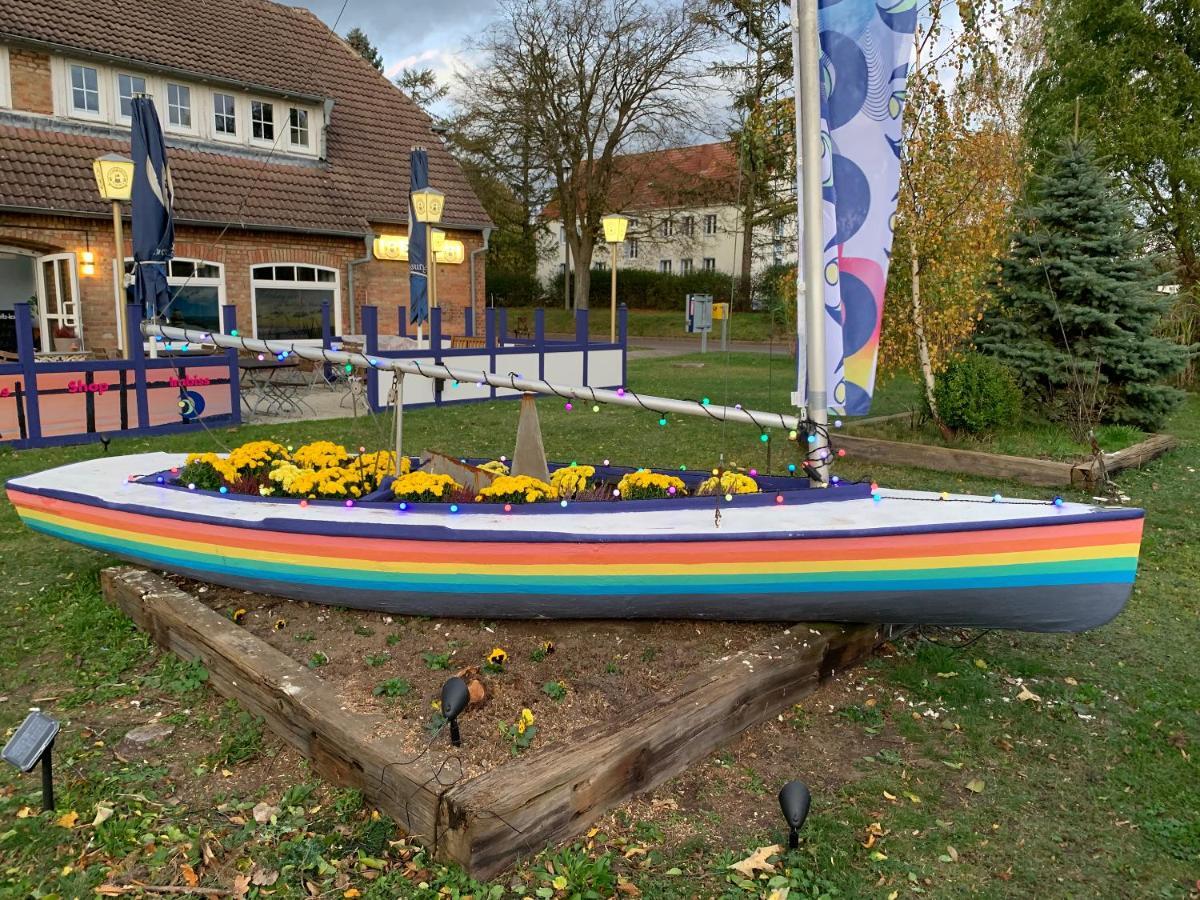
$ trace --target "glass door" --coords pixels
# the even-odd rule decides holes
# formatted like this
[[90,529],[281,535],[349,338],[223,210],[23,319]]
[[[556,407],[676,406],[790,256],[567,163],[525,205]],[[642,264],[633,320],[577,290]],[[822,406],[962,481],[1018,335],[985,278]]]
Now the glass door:
[[69,352],[82,350],[82,323],[80,314],[76,257],[75,253],[61,253],[39,257],[37,268],[38,320],[42,352]]

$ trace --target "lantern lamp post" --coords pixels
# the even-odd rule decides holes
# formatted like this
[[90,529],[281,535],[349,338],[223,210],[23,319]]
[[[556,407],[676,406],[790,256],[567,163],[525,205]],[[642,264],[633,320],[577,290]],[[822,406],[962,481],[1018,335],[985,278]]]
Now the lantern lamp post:
[[[445,197],[443,192],[433,188],[425,187],[412,192],[411,197],[414,215],[418,223],[428,226],[436,225],[441,221],[444,209]],[[428,262],[427,276],[429,285],[429,309],[437,307],[436,290],[436,258],[435,235],[441,234],[444,241],[444,234],[429,226],[429,240],[426,247]],[[421,339],[421,323],[418,323],[418,343]]]
[[130,159],[116,154],[107,154],[94,160],[93,169],[99,193],[102,199],[110,201],[112,205],[115,253],[117,276],[115,285],[119,335],[119,344],[124,347],[124,357],[129,358],[128,336],[126,332],[125,300],[122,296],[124,281],[124,257],[121,203],[131,197],[134,169],[134,164]]
[[605,239],[610,248],[611,289],[610,320],[610,342],[616,343],[617,297],[617,247],[625,240],[629,219],[623,215],[613,214],[602,217],[602,222]]

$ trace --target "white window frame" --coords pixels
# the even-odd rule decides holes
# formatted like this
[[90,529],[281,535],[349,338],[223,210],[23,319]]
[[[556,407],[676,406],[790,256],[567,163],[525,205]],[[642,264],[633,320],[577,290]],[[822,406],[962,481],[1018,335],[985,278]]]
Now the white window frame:
[[[259,287],[269,288],[273,287],[286,288],[312,289],[316,285],[331,285],[333,290],[333,334],[342,334],[341,290],[340,269],[303,262],[293,262],[283,261],[257,264],[250,267],[251,326],[254,337],[258,337],[257,304],[256,292]],[[259,278],[257,272],[262,269],[280,267],[278,266],[305,267],[333,273],[335,279],[331,282],[312,282],[293,280],[289,281]],[[320,340],[297,339],[293,342],[300,345],[320,345]]]
[[[208,96],[210,107],[210,121],[211,133],[214,140],[235,143],[242,143],[244,135],[242,124],[245,120],[242,114],[242,104],[237,95],[223,90],[213,90]],[[217,130],[216,119],[217,115],[224,116],[228,113],[218,113],[216,101],[217,96],[230,98],[233,102],[232,111],[234,130],[233,134]]]
[[679,274],[684,275],[691,274],[694,270],[694,260],[691,258],[680,258]]
[[[150,77],[118,69],[113,71],[112,76],[113,100],[113,113],[117,121],[124,124],[131,124],[131,115],[125,115],[121,109],[121,96],[120,80],[123,76],[132,79],[141,79],[143,83],[143,92],[150,93],[152,86]],[[139,93],[135,91],[131,95],[131,99]]]
[[639,242],[637,238],[629,238],[625,243],[627,248],[626,253],[626,259],[638,259],[639,253]]
[[[289,148],[307,151],[311,147],[312,139],[312,115],[306,107],[287,106],[287,143]],[[304,131],[308,140],[304,143],[296,143],[292,138],[294,127],[292,123],[293,114],[298,112],[303,114],[305,118]]]
[[706,272],[716,272],[716,259],[713,257],[703,257],[702,270]]
[[713,235],[717,234],[718,228],[718,218],[716,214],[706,214],[704,220],[704,235]]
[[[176,257],[167,263],[168,287],[196,286],[201,287],[216,287],[218,292],[218,328],[221,324],[222,309],[227,303],[226,295],[225,264],[217,261],[188,257]],[[171,276],[170,271],[171,262],[182,262],[216,267],[220,273],[217,279],[197,276]],[[131,282],[132,275],[125,271],[135,263],[132,257],[125,257],[119,285],[121,289],[115,292],[119,303],[125,296],[125,289]],[[118,334],[118,348],[124,350],[125,346],[125,334]],[[116,321],[121,321],[119,308]],[[143,346],[148,348],[150,342],[146,341]]]
[[[160,113],[163,117],[163,127],[170,131],[188,134],[197,134],[197,107],[196,98],[200,92],[191,84],[177,81],[163,81],[162,86],[162,95],[163,101]],[[173,122],[171,118],[172,111],[171,90],[172,86],[186,90],[188,103],[187,107],[189,123],[185,125]]]
[[660,274],[672,274],[672,260],[668,259],[660,259],[659,262],[658,270]]
[[[250,97],[247,105],[249,112],[247,134],[248,143],[252,146],[271,148],[275,146],[280,137],[278,117],[276,113],[280,103],[272,100],[260,97]],[[273,136],[269,139],[255,137],[253,112],[255,103],[263,104],[270,107],[272,111],[272,122]]]
[[683,216],[681,221],[682,225],[682,232],[684,236],[689,237],[694,236],[695,230],[695,215],[690,215]]
[[11,96],[11,72],[8,48],[0,44],[0,108],[11,108],[12,101]]
[[[106,81],[102,74],[102,69],[99,65],[73,60],[66,60],[65,69],[66,108],[72,117],[93,120],[104,120],[108,119]],[[73,69],[76,67],[93,70],[96,74],[97,111],[93,111],[76,107],[74,101]]]

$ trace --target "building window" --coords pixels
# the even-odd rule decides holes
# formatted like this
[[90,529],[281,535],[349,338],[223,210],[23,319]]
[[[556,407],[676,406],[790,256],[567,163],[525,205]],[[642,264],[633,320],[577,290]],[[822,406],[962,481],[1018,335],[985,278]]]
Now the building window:
[[97,69],[85,65],[71,64],[70,69],[72,108],[74,112],[90,115],[100,115],[100,99]]
[[670,219],[665,219],[660,225],[659,231],[661,237],[670,237],[674,235],[675,231],[675,225],[674,221]]
[[717,216],[714,214],[709,214],[704,216],[704,233],[708,235],[717,234]]
[[214,93],[213,97],[214,115],[214,132],[219,135],[236,136],[237,132],[236,117],[236,100],[234,96],[222,93]]
[[252,137],[257,140],[273,142],[275,138],[275,130],[273,114],[273,104],[263,101],[253,100],[251,105]]
[[687,275],[693,273],[693,260],[690,258],[682,258],[680,261],[680,275]]
[[[225,287],[223,265],[219,263],[192,259],[177,258],[169,261],[167,271],[170,300],[167,306],[158,311],[167,324],[177,327],[190,327],[212,332],[220,330],[220,308],[224,301]],[[129,283],[134,273],[134,261],[128,257],[125,261],[125,272]],[[132,286],[127,287],[127,295],[132,303]]]
[[715,258],[708,257],[703,259],[703,271],[708,272],[712,272],[716,271],[716,262]]
[[261,340],[320,340],[322,336],[322,304],[328,301],[335,316],[335,329],[340,330],[337,272],[329,268],[295,264],[273,264],[253,267],[251,271],[252,302],[255,336]]
[[695,217],[691,215],[688,215],[683,217],[681,222],[683,235],[690,237],[694,235],[695,227]]
[[780,219],[775,221],[773,224],[773,234],[776,239],[780,239],[784,236],[785,230],[785,225],[784,221]]
[[130,119],[132,114],[132,100],[135,96],[147,94],[145,77],[123,73],[119,73],[117,80],[119,103],[119,116],[123,119]]
[[671,274],[672,270],[672,261],[668,259],[661,259],[659,262],[659,272],[665,274]]
[[168,120],[170,124],[178,127],[190,129],[192,125],[191,110],[190,87],[183,85],[168,82],[167,87],[168,111]]
[[292,107],[289,113],[289,131],[290,143],[295,146],[308,147],[309,141],[308,111]]
[[638,259],[638,239],[628,239],[625,243],[626,253],[626,259]]

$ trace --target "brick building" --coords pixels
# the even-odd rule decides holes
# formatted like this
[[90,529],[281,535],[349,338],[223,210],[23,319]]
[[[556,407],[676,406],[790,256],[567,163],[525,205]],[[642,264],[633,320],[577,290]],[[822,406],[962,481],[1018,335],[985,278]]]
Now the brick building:
[[[471,309],[481,323],[488,216],[421,110],[309,11],[255,0],[0,0],[0,350],[12,340],[12,304],[34,299],[43,349],[70,330],[87,350],[115,349],[120,343],[116,324],[123,269],[116,265],[110,205],[99,197],[91,163],[104,153],[129,153],[129,102],[137,93],[153,96],[164,129],[175,189],[176,259],[171,263],[172,321],[215,328],[219,303],[235,303],[243,333],[264,337],[309,338],[323,299],[333,301],[337,333],[356,334],[362,305],[378,305],[383,329],[395,327],[395,306],[408,304],[408,262],[375,256],[376,238],[407,235],[409,152],[416,145],[429,150],[430,184],[447,194],[442,226],[450,243],[436,273],[445,333],[464,333]],[[124,256],[131,255],[126,203]]]

